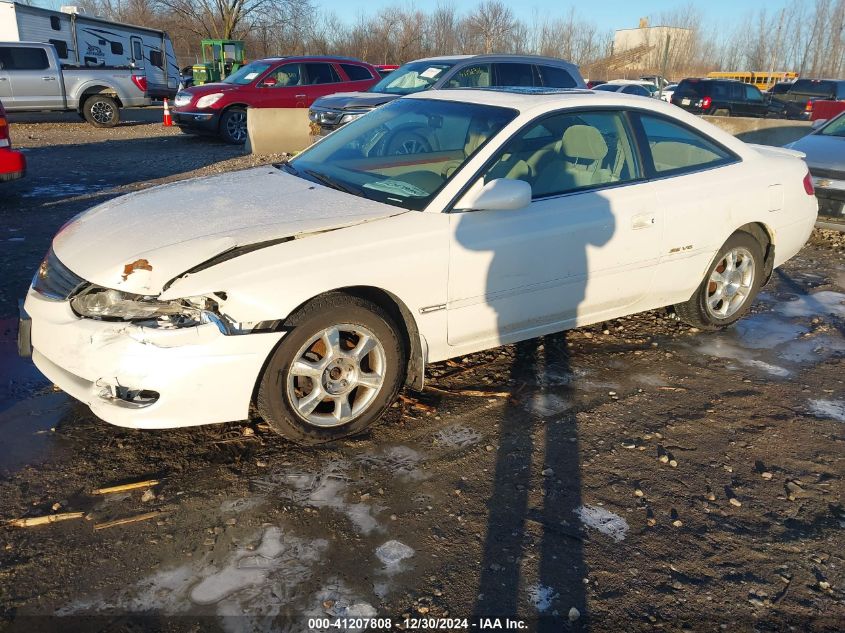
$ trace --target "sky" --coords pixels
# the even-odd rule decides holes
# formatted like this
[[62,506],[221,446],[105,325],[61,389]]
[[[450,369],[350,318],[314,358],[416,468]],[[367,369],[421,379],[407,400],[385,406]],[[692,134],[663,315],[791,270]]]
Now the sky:
[[[594,22],[602,29],[612,30],[638,27],[640,17],[653,17],[651,23],[655,26],[658,14],[687,4],[677,0],[601,0],[590,2],[562,2],[558,0],[530,0],[522,2],[504,0],[516,15],[530,20],[535,9],[542,15],[553,17],[566,15],[574,5],[579,17]],[[733,17],[740,18],[750,12],[755,12],[764,7],[771,12],[779,11],[784,5],[788,4],[788,0],[709,0],[694,4],[714,24],[729,24]],[[361,11],[370,16],[379,9],[392,6],[410,6],[428,12],[446,0],[369,0],[365,2],[360,0],[311,0],[316,4],[332,11],[346,21],[352,21]],[[459,12],[471,11],[480,0],[452,0],[447,3],[455,6]]]

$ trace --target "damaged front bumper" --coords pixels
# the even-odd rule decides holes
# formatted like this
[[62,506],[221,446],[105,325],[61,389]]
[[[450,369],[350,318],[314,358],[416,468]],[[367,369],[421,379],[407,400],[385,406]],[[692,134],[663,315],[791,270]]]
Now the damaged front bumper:
[[280,331],[228,336],[214,323],[182,328],[166,329],[140,326],[132,323],[79,318],[71,309],[69,302],[47,299],[30,289],[22,310],[30,318],[32,359],[39,370],[65,392],[89,406],[94,414],[107,422],[123,427],[153,429],[181,427],[246,419],[254,388],[265,361],[284,334]]

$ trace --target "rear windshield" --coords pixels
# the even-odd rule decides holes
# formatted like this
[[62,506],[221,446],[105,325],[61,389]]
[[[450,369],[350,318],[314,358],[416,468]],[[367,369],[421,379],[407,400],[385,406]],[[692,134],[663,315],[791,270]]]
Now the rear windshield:
[[793,84],[789,83],[776,83],[770,90],[770,94],[785,94],[791,90]]
[[707,88],[708,84],[707,82],[683,80],[678,85],[674,92],[673,96],[684,97],[700,97],[705,96],[710,92]]
[[818,97],[823,97],[834,96],[836,93],[836,82],[819,80],[800,79],[793,84],[791,92]]

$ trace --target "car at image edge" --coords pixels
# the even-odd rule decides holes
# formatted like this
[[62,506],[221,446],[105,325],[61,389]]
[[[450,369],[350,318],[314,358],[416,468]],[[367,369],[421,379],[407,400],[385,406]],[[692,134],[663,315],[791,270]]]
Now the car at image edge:
[[26,161],[25,156],[21,153],[12,149],[9,129],[9,125],[2,102],[0,102],[0,182],[5,182],[21,178],[25,175],[26,169]]
[[786,146],[803,153],[813,178],[816,195],[819,201],[819,213],[841,220],[845,219],[845,111],[829,121],[822,122],[808,135]]
[[[164,185],[107,202],[69,221],[56,235],[25,299],[21,347],[48,378],[112,425],[159,429],[246,419],[252,405],[276,432],[299,443],[323,442],[359,433],[380,418],[404,384],[422,389],[425,364],[671,304],[683,320],[702,329],[721,329],[743,316],[772,271],[800,251],[813,228],[818,210],[809,173],[799,151],[746,144],[704,121],[664,102],[611,93],[489,89],[432,91],[394,101],[323,139],[288,163]],[[392,152],[391,136],[408,123],[428,121],[430,150],[412,154]]]

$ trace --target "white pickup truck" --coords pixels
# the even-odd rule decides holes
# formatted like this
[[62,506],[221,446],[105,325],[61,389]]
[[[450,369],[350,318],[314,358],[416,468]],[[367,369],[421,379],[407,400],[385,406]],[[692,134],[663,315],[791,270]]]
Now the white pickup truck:
[[54,45],[30,42],[0,42],[0,99],[7,112],[34,111],[77,111],[87,122],[96,127],[114,127],[120,120],[120,108],[150,106],[151,100],[147,93],[147,81],[143,71],[132,67],[100,66],[93,67],[61,65]]

